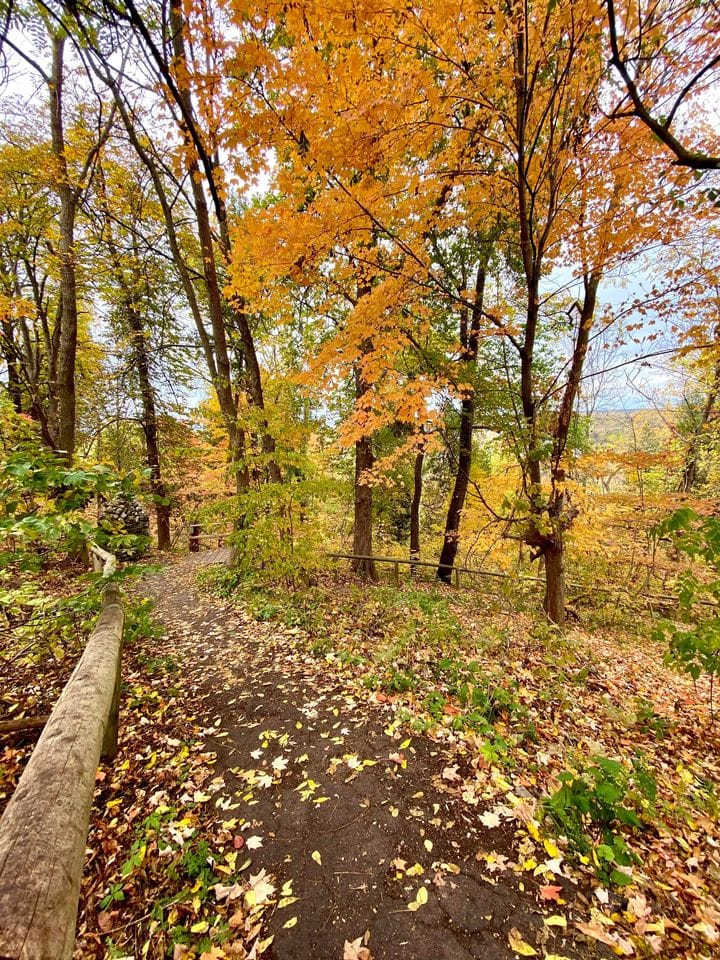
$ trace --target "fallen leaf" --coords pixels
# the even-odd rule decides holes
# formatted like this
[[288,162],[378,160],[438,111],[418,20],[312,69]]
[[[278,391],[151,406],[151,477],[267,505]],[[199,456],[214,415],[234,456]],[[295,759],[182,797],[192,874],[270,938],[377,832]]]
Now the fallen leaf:
[[112,929],[118,915],[118,911],[100,911],[97,915],[98,926],[103,933],[106,933]]
[[423,886],[418,889],[415,899],[408,904],[408,909],[413,912],[417,911],[422,906],[428,902],[428,890]]
[[345,941],[343,951],[343,960],[372,960],[372,956],[370,950],[363,943],[365,937],[359,937],[352,941]]
[[225,899],[231,901],[238,898],[243,892],[242,887],[236,883],[228,886],[218,883],[213,886],[213,890],[217,901],[221,901]]
[[488,828],[495,828],[499,826],[501,822],[501,818],[495,813],[491,811],[487,811],[479,817],[481,823]]
[[596,922],[592,921],[588,923],[575,922],[576,928],[589,937],[610,946],[616,953],[622,956],[631,956],[634,952],[634,946],[628,941],[616,934],[611,934],[602,929]]
[[509,945],[514,952],[521,956],[537,956],[537,951],[523,939],[521,934],[516,928],[512,928],[508,936],[508,941]]
[[264,903],[269,899],[275,891],[275,886],[269,881],[269,877],[263,868],[258,875],[250,875],[248,882],[249,888],[245,894],[245,901],[248,906],[252,906]]
[[556,901],[560,900],[563,890],[562,886],[556,885],[545,885],[540,888],[539,894],[542,899]]

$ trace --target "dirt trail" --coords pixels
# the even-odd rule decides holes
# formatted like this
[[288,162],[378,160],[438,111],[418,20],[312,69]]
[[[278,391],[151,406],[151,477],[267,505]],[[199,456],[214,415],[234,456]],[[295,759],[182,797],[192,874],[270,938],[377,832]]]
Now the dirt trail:
[[267,930],[275,939],[264,956],[280,960],[342,960],[345,942],[366,936],[373,960],[450,960],[512,958],[519,954],[508,945],[517,934],[542,957],[551,954],[572,958],[606,955],[603,948],[574,940],[571,933],[544,925],[537,892],[542,881],[526,874],[524,891],[513,874],[491,874],[475,857],[481,849],[512,855],[512,828],[488,830],[479,822],[479,811],[443,790],[443,771],[448,762],[441,747],[428,738],[397,732],[390,706],[372,703],[360,688],[345,683],[321,661],[306,652],[287,630],[252,620],[238,608],[203,595],[193,583],[198,564],[213,558],[199,554],[146,579],[140,589],[156,602],[156,614],[168,630],[167,651],[179,654],[183,672],[201,699],[207,749],[217,754],[206,789],[242,824],[253,871],[268,870],[278,890],[289,881],[297,901],[274,911]]

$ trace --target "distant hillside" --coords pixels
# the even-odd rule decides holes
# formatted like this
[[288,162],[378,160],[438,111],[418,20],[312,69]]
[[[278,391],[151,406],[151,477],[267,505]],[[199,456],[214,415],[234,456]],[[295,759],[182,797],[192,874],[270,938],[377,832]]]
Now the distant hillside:
[[620,410],[598,411],[592,415],[590,426],[590,438],[595,449],[611,449],[623,452],[638,450],[656,452],[665,448],[674,435],[674,428],[678,418],[678,409],[674,407],[661,410],[650,408],[631,410]]

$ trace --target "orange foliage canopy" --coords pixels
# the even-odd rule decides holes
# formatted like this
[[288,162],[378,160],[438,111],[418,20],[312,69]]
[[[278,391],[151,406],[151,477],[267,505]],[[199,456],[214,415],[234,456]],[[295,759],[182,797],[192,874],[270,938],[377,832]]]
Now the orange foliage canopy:
[[[458,392],[451,363],[439,370],[407,361],[430,339],[438,310],[450,315],[471,306],[471,292],[453,289],[437,256],[437,239],[462,236],[475,243],[501,227],[505,260],[516,268],[534,256],[542,280],[560,266],[577,278],[619,271],[644,249],[675,240],[686,227],[672,203],[690,184],[688,172],[668,169],[668,155],[632,117],[618,117],[618,89],[609,84],[605,2],[549,3],[539,0],[499,7],[474,1],[412,6],[363,0],[341,0],[330,7],[316,0],[293,3],[191,0],[185,8],[195,54],[186,80],[194,89],[209,145],[226,158],[223,182],[254,181],[270,192],[234,221],[228,291],[251,309],[278,317],[290,316],[298,289],[310,291],[310,311],[327,325],[321,346],[308,360],[306,384],[328,391],[357,370],[369,388],[343,429],[346,443],[398,420],[416,431],[431,418],[438,390]],[[522,347],[527,287],[511,269],[495,302],[486,312],[485,335],[514,337]],[[683,53],[682,71],[691,72],[708,52],[705,45]],[[536,400],[541,403],[548,388],[558,397],[557,384],[536,384]],[[686,12],[675,10],[677,36]]]

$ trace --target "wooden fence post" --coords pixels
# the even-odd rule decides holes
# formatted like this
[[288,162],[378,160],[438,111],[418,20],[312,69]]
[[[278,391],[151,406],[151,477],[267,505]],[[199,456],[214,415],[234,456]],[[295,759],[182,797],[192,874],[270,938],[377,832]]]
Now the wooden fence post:
[[195,521],[190,524],[189,539],[189,552],[199,552],[200,548],[200,536],[202,529],[201,525]]

